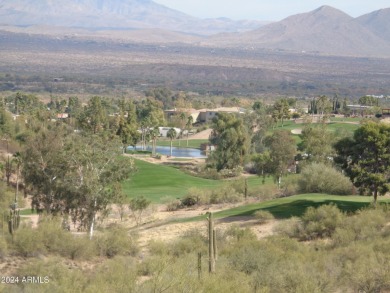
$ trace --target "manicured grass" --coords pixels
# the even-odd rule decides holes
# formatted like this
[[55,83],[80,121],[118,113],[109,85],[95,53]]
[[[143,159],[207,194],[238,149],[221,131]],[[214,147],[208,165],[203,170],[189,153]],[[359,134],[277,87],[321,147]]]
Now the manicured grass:
[[[141,160],[135,160],[135,163],[138,170],[136,174],[122,184],[123,190],[129,197],[134,197],[143,195],[154,202],[161,202],[161,200],[168,197],[173,198],[180,198],[186,195],[189,188],[193,187],[203,189],[215,189],[224,185],[233,182],[230,180],[213,180],[205,179],[189,175],[173,167],[149,163]],[[248,183],[248,189],[250,190],[262,185],[262,178],[256,176],[252,176],[247,179]],[[265,179],[265,185],[270,184],[275,184],[270,176]],[[236,179],[240,181],[244,179]]]
[[332,117],[331,116],[330,121],[339,122],[355,122],[359,123],[362,119],[361,117],[353,117],[355,118],[351,117]]
[[344,129],[350,132],[352,132],[356,130],[361,125],[346,123],[334,122],[330,122],[332,123],[327,124],[328,129],[332,131],[336,131],[340,129]]
[[[265,210],[270,212],[278,219],[282,219],[289,218],[293,216],[301,216],[309,206],[316,207],[326,204],[333,204],[337,205],[339,209],[345,212],[355,212],[355,211],[368,206],[372,203],[373,198],[364,196],[340,196],[321,194],[303,194],[289,197],[276,199],[260,203],[246,205],[214,213],[215,219],[220,219],[228,217],[243,216],[250,216],[259,210]],[[205,219],[206,215],[193,218],[185,219],[185,221],[192,221]],[[385,200],[381,199],[379,203],[390,203],[388,199]]]
[[134,160],[138,171],[130,180],[123,183],[123,191],[130,197],[134,197],[143,195],[154,202],[160,202],[161,199],[165,197],[178,198],[183,197],[187,192],[190,187],[194,187],[208,189],[215,188],[221,185],[222,181],[210,180],[196,177],[188,175],[174,168],[167,166],[154,164],[139,160]]

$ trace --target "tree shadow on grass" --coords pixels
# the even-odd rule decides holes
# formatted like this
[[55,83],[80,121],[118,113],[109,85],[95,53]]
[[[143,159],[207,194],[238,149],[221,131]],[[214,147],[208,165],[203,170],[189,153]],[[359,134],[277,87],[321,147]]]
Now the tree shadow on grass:
[[305,212],[307,208],[312,207],[316,208],[322,205],[335,204],[341,211],[345,212],[350,213],[366,207],[370,205],[370,202],[358,202],[338,200],[326,200],[319,202],[307,200],[298,200],[278,205],[270,206],[272,207],[257,208],[240,213],[234,216],[253,216],[256,211],[261,210],[269,211],[275,218],[280,219],[284,219],[289,218],[294,216],[301,217]]

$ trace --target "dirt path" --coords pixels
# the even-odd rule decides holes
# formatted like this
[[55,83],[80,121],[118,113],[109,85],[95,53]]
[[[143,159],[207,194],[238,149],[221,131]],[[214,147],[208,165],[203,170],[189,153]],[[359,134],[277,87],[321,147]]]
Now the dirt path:
[[200,132],[193,135],[189,136],[189,140],[198,139],[209,139],[209,137],[212,131],[212,129],[207,129],[205,130]]

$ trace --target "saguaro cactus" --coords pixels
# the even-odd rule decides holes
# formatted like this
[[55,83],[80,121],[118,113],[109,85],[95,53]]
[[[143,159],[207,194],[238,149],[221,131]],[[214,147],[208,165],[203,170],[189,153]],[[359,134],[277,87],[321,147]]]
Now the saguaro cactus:
[[20,221],[20,211],[15,209],[11,209],[10,211],[10,215],[8,217],[8,228],[9,232],[12,236],[12,241],[14,236],[15,230],[19,227]]
[[216,245],[215,240],[216,240],[214,227],[213,216],[211,212],[210,212],[208,217],[208,221],[209,227],[208,226],[209,238],[209,273],[214,273],[215,271],[216,248]]

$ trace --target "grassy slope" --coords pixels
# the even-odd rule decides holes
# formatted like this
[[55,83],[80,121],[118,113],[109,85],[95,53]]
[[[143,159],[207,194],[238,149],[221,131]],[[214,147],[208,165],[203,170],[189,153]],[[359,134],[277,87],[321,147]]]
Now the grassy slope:
[[[160,202],[164,197],[179,198],[184,196],[187,192],[189,188],[193,187],[205,189],[215,189],[231,182],[230,180],[210,180],[196,177],[186,174],[179,170],[169,166],[160,165],[154,164],[139,160],[135,160],[138,171],[129,181],[125,181],[122,186],[125,193],[130,197],[134,197],[142,195],[148,198],[154,202]],[[256,176],[248,177],[248,186],[249,190],[262,185],[262,178]],[[265,184],[274,184],[272,178],[268,177],[265,181]]]
[[[245,205],[238,207],[218,212],[213,215],[217,219],[238,216],[250,216],[259,210],[266,210],[272,213],[276,218],[281,219],[288,218],[294,216],[301,216],[309,206],[316,207],[326,204],[334,204],[338,206],[338,208],[345,212],[353,212],[370,205],[372,201],[372,197],[358,196],[339,196],[323,194],[302,194],[289,197],[276,199],[264,202]],[[191,221],[203,219],[207,216],[206,215],[193,218],[185,219],[185,221]],[[389,203],[388,199],[384,200],[379,201]]]
[[139,160],[135,160],[138,171],[130,180],[123,183],[123,190],[129,197],[133,197],[142,195],[155,202],[159,202],[161,198],[167,197],[176,198],[184,196],[190,187],[207,188],[214,188],[221,184],[219,181],[203,179],[204,178],[199,178],[188,175],[174,168],[168,166],[158,165]]

